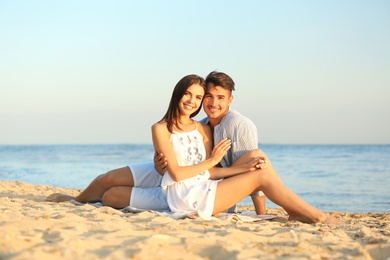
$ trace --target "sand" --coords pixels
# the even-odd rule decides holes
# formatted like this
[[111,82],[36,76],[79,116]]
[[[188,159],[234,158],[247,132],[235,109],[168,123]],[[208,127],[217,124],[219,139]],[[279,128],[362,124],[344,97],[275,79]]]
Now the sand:
[[[234,220],[222,220],[182,219],[176,220],[166,216],[159,216],[152,212],[127,213],[108,207],[95,207],[91,205],[76,206],[70,202],[61,203],[45,202],[45,198],[52,193],[61,192],[76,195],[80,190],[69,189],[18,182],[0,181],[0,259],[390,259],[390,214],[371,214],[331,212],[328,213],[344,221],[345,225],[341,227],[332,227],[322,224],[306,224],[288,221],[284,210],[279,208],[268,209],[267,214],[278,214],[276,219],[253,222],[245,222]],[[253,207],[241,206],[240,211],[253,210]]]

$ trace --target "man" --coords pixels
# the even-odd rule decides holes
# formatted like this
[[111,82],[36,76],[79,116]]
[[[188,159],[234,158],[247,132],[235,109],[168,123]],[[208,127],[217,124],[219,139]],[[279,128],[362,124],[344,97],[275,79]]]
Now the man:
[[[93,202],[100,201],[103,205],[118,208],[122,208],[129,206],[142,209],[159,210],[170,209],[161,188],[161,180],[167,164],[166,160],[162,154],[154,156],[154,163],[132,164],[128,166],[112,170],[95,178],[78,196],[71,196],[64,194],[52,194],[45,200],[56,202],[68,201],[72,199],[82,203]],[[214,143],[218,143],[222,138],[229,138],[232,142],[232,146],[221,162],[221,166],[225,168],[229,167],[236,174],[249,169],[255,170],[265,167],[263,164],[266,157],[258,148],[257,130],[252,121],[235,111],[230,109],[230,105],[233,99],[232,92],[234,89],[234,81],[227,75],[220,72],[211,72],[206,79],[207,91],[204,97],[203,107],[208,117],[204,122],[209,124],[213,131],[214,135]],[[257,214],[265,214],[265,197],[261,194],[252,194],[252,199],[254,203]],[[233,207],[230,212],[234,211],[236,207]],[[220,167],[214,170],[220,170]]]
[[[200,121],[209,125],[213,132],[214,140],[214,144],[218,143],[224,138],[230,139],[232,143],[231,147],[220,163],[219,167],[231,167],[244,162],[238,161],[242,156],[247,153],[254,150],[258,150],[258,140],[257,129],[253,122],[236,111],[230,108],[233,98],[232,91],[234,91],[235,84],[231,77],[224,73],[213,71],[206,78],[207,89],[203,101],[203,108],[208,117]],[[254,192],[251,196],[257,214],[266,214],[265,197],[263,192]],[[162,154],[155,156],[155,166],[157,171],[161,173],[165,171],[165,166],[168,164]],[[228,212],[232,213],[236,211],[236,206],[233,206]]]

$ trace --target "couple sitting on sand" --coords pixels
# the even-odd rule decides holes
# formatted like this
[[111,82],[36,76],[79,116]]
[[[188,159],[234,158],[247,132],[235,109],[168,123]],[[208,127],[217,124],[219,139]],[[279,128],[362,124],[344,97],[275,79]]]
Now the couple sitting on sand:
[[[72,199],[84,203],[101,201],[103,205],[118,208],[129,206],[142,209],[159,210],[170,210],[174,212],[197,212],[200,217],[207,219],[214,215],[229,209],[233,210],[235,205],[250,194],[257,214],[265,214],[265,196],[288,212],[289,220],[295,220],[307,223],[325,223],[341,225],[341,221],[313,207],[284,185],[268,158],[258,147],[257,129],[252,121],[230,108],[233,98],[234,82],[227,74],[213,71],[205,79],[196,75],[185,76],[176,84],[166,113],[163,118],[152,126],[152,135],[155,152],[154,163],[134,164],[105,173],[93,180],[85,190],[75,197],[62,194],[54,194],[48,197],[47,201],[63,202]],[[191,119],[200,111],[203,102],[204,110],[208,117],[200,122]]]

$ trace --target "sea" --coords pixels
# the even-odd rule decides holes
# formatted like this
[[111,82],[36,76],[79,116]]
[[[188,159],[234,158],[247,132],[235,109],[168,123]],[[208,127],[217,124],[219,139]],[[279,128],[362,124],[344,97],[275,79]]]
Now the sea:
[[[306,201],[325,212],[374,213],[390,213],[390,145],[296,145],[262,144],[258,146],[269,156],[273,165],[287,187],[291,189]],[[83,189],[98,175],[113,169],[122,167],[132,163],[139,163],[152,161],[154,151],[152,144],[113,144],[111,145],[0,145],[0,180],[7,181],[15,181],[69,188]],[[238,204],[251,205],[251,198],[247,197]],[[280,207],[267,200],[267,207],[273,208]]]

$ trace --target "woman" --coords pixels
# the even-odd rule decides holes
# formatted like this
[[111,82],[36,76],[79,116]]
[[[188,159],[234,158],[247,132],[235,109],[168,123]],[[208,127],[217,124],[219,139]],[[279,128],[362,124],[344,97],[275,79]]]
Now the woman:
[[[105,206],[110,206],[116,208],[123,208],[129,206],[141,209],[158,210],[170,210],[161,186],[162,179],[162,175],[155,170],[153,161],[152,163],[132,164],[128,166],[112,170],[98,176],[77,196],[71,196],[66,194],[56,193],[47,197],[46,201],[55,202],[61,202],[68,201],[72,199],[82,203],[87,203],[100,202]],[[195,84],[202,86],[202,93],[198,96],[196,104],[198,109],[189,116],[193,117],[200,111],[199,101],[201,101],[204,94],[204,79],[193,74],[183,78],[178,84],[177,88],[184,92],[179,94],[174,93],[170,104],[175,104],[185,95],[186,87]],[[239,166],[227,168],[223,168],[223,174],[236,174],[262,167],[260,158],[256,158],[256,156],[251,156],[254,158],[247,158],[244,156],[239,161]],[[197,124],[203,133],[210,130],[207,125]],[[177,114],[166,115],[170,123],[172,119],[176,120]],[[204,136],[204,140],[208,139],[211,146],[210,134]],[[170,111],[176,113],[176,109],[174,108]],[[175,156],[174,161],[177,161]],[[165,170],[160,171],[165,173]]]
[[[289,219],[310,223],[320,222],[340,225],[342,222],[322,212],[305,202],[283,184],[272,165],[268,162],[265,168],[258,163],[260,157],[268,158],[264,155],[250,152],[241,157],[237,166],[226,168],[213,167],[219,162],[230,147],[230,140],[223,140],[212,149],[213,145],[211,129],[207,125],[191,120],[200,110],[203,97],[206,89],[204,79],[196,75],[188,75],[181,79],[177,84],[174,89],[168,110],[163,118],[152,126],[153,145],[157,153],[163,154],[170,163],[166,166],[167,172],[163,177],[161,185],[166,196],[162,195],[161,187],[155,187],[160,184],[161,176],[154,170],[153,163],[147,164],[133,165],[108,172],[99,176],[79,195],[75,197],[62,194],[53,194],[46,200],[59,202],[74,199],[80,202],[90,202],[101,201],[103,205],[121,208],[128,206],[156,210],[169,208],[173,211],[182,212],[197,212],[202,217],[206,219],[231,207],[255,191],[262,190],[269,199],[284,208],[289,215]],[[152,174],[142,174],[147,172],[152,172]],[[240,189],[234,188],[240,185]]]
[[[216,214],[226,210],[253,192],[261,190],[270,200],[284,208],[289,215],[289,219],[310,223],[317,222],[341,225],[342,222],[320,211],[304,201],[284,185],[272,166],[262,170],[256,170],[256,167],[249,167],[251,171],[232,173],[226,170],[226,175],[220,172],[224,169],[212,168],[219,162],[230,147],[230,140],[223,140],[212,149],[213,145],[211,129],[206,125],[195,121],[191,118],[199,112],[205,91],[205,83],[202,77],[194,75],[189,75],[180,80],[174,89],[168,110],[163,118],[152,126],[153,144],[156,152],[163,154],[170,163],[166,166],[168,172],[163,177],[162,186],[171,210],[178,212],[196,212],[203,218],[207,219]],[[233,189],[238,186],[243,188]],[[230,177],[223,179],[219,178]]]

